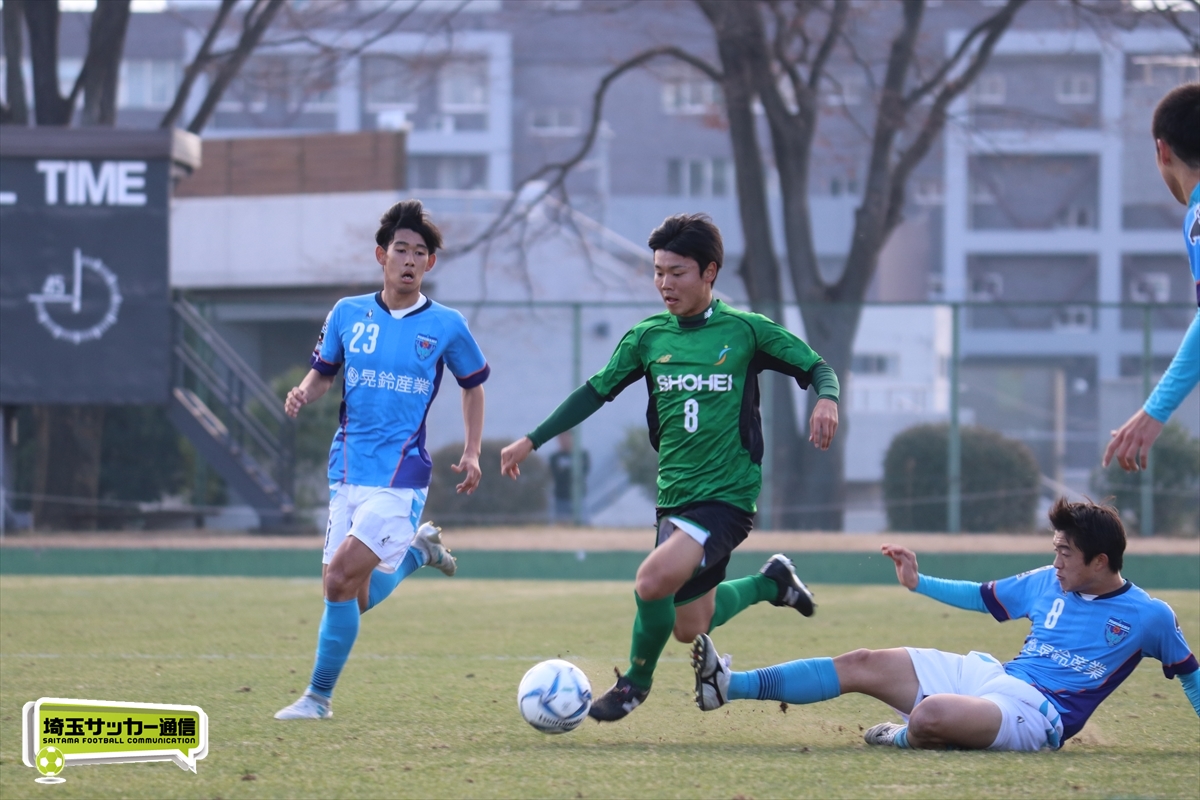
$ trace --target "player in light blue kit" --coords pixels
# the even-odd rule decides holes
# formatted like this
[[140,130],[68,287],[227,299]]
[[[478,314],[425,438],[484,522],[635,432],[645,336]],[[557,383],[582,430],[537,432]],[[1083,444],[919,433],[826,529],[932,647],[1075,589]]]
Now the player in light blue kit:
[[419,526],[433,467],[425,446],[427,413],[448,368],[461,388],[465,441],[462,457],[452,470],[466,474],[457,491],[472,494],[480,479],[479,457],[484,416],[484,382],[491,372],[461,313],[427,299],[420,291],[423,276],[434,267],[442,236],[417,199],[396,203],[383,215],[376,237],[376,259],[382,268],[384,284],[381,292],[341,299],[329,314],[310,362],[312,369],[285,399],[285,411],[294,418],[302,407],[324,395],[342,369],[343,401],[329,456],[330,513],[323,556],[324,607],[310,686],[301,698],[275,715],[276,719],[320,719],[332,716],[331,694],[359,631],[360,615],[387,597],[400,581],[426,563],[452,576],[457,565],[441,542],[439,531],[428,523]]
[[987,584],[932,578],[918,573],[916,556],[905,548],[886,544],[882,551],[894,561],[899,582],[909,589],[957,607],[992,614],[997,620],[1030,619],[1031,629],[1018,655],[1004,665],[986,653],[955,654],[929,649],[858,650],[833,658],[804,659],[750,672],[731,672],[729,655],[719,658],[710,638],[703,633],[694,640],[692,657],[696,678],[696,701],[701,710],[712,710],[734,699],[759,699],[805,704],[856,692],[875,697],[900,712],[907,724],[882,723],[867,730],[864,737],[869,744],[931,749],[956,748],[1025,751],[1056,749],[1081,730],[1094,709],[1128,677],[1144,656],[1160,661],[1166,678],[1179,677],[1186,695],[1200,715],[1200,676],[1196,657],[1191,653],[1170,607],[1126,580],[1120,574],[1126,542],[1124,530],[1115,509],[1090,503],[1069,503],[1061,498],[1050,511],[1055,555],[1053,565]]
[[[1157,106],[1152,119],[1152,133],[1155,140],[1157,166],[1174,199],[1188,207],[1184,220],[1183,232],[1198,303],[1200,307],[1200,82],[1178,86],[1166,95]],[[1186,331],[1176,355],[1144,406],[1112,434],[1112,439],[1103,455],[1103,466],[1107,467],[1114,458],[1123,469],[1130,472],[1146,468],[1151,447],[1169,418],[1200,380],[1200,310]]]

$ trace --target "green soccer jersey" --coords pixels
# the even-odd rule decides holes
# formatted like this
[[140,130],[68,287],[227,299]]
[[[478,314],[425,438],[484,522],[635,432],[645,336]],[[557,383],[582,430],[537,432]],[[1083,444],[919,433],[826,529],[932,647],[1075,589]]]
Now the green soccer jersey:
[[825,362],[804,342],[782,326],[761,315],[734,309],[717,300],[702,315],[681,319],[665,311],[640,322],[623,337],[606,367],[588,380],[591,388],[607,402],[633,383],[645,378],[649,396],[647,415],[650,439],[659,453],[658,507],[671,508],[698,501],[720,501],[754,513],[762,481],[763,436],[759,408],[758,373],[767,368],[794,377],[803,389],[810,385],[814,367]]

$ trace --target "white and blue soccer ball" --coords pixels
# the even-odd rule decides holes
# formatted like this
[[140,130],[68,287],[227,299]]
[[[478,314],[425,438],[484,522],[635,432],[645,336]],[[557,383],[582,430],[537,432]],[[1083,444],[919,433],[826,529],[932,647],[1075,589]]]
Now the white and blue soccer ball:
[[538,663],[525,674],[518,687],[518,707],[524,719],[535,729],[548,734],[561,734],[575,729],[586,719],[592,703],[592,694],[589,680],[581,670],[569,662],[558,658]]

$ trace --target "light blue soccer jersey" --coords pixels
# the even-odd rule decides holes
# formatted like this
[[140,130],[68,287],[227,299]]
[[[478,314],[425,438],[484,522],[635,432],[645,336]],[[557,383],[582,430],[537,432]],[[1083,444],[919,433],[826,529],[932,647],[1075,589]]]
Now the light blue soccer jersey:
[[[1144,413],[1164,424],[1200,381],[1200,309],[1198,309],[1171,364],[1143,406]],[[1184,239],[1192,276],[1195,283],[1197,303],[1200,307],[1200,184],[1191,193],[1183,227]]]
[[397,320],[383,303],[380,293],[341,299],[328,316],[310,361],[312,368],[329,377],[344,367],[343,394],[339,424],[329,453],[329,482],[381,487],[422,488],[429,486],[433,463],[425,448],[427,411],[438,390],[446,367],[463,389],[481,385],[491,372],[461,313],[427,299],[417,308]]
[[1121,589],[1089,600],[1077,593],[1064,593],[1051,565],[1016,576],[983,584],[979,589],[985,605],[997,620],[1028,618],[1032,626],[1019,654],[1005,665],[1006,672],[1036,687],[1051,700],[1061,713],[1064,727],[1063,742],[1078,733],[1096,707],[1128,677],[1144,656],[1161,661],[1166,678],[1196,672],[1198,663],[1185,641],[1172,609],[1127,580]]

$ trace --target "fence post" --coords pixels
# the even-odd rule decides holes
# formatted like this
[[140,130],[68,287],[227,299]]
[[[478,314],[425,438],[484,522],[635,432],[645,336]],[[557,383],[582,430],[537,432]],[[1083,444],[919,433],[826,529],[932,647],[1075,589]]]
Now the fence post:
[[[572,432],[571,467],[572,482],[571,487],[572,518],[575,525],[582,525],[584,521],[584,509],[583,505],[585,478],[583,471],[583,454],[582,425],[578,425]],[[575,389],[582,384],[582,304],[577,302],[572,304],[572,384]]]
[[[1155,531],[1154,518],[1154,498],[1153,494],[1154,472],[1153,450],[1147,455],[1147,469],[1140,471],[1140,499],[1139,522],[1140,536],[1153,536]],[[1151,309],[1148,304],[1143,306],[1143,342],[1142,369],[1143,399],[1148,398],[1152,390],[1151,372],[1152,362],[1152,340]]]
[[960,304],[956,301],[951,304],[951,320],[952,324],[951,353],[949,365],[949,419],[947,465],[948,491],[947,520],[947,530],[951,533],[959,533],[961,529],[961,445],[959,421],[960,310]]

